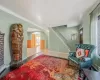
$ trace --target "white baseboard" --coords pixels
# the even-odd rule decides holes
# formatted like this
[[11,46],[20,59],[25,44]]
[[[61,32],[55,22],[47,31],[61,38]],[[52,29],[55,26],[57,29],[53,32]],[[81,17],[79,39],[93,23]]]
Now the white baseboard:
[[1,67],[0,65],[0,73],[5,69],[8,67],[6,65],[2,65]]

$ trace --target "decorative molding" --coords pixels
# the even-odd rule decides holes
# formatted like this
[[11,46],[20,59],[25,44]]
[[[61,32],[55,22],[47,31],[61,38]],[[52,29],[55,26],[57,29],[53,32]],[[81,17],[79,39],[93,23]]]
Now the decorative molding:
[[100,0],[97,0],[95,4],[93,6],[92,10],[90,11],[90,15],[100,4]]
[[91,10],[90,8],[88,12],[91,16],[91,14],[100,4],[100,0],[97,0],[93,6],[92,5]]
[[12,11],[8,9],[3,6],[0,5],[0,10],[2,10],[3,11],[16,17],[29,23],[33,25],[38,27],[39,28],[43,30],[45,30],[43,27],[36,24],[34,22],[27,19],[23,17]]

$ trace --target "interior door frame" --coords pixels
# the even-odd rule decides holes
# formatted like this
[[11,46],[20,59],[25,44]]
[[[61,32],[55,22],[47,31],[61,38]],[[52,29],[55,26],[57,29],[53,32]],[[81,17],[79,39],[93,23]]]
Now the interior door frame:
[[83,44],[83,28],[79,29],[79,43],[82,44]]

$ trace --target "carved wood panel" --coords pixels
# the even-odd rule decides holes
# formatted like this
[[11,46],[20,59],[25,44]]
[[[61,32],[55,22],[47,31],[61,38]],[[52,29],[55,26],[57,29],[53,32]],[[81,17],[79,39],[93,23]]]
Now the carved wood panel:
[[4,63],[4,34],[0,33],[0,65],[1,67]]

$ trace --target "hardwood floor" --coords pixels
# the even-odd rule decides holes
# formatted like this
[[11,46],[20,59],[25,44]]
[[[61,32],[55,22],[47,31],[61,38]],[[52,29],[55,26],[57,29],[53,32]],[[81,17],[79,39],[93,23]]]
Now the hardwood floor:
[[[3,71],[0,73],[0,78],[4,76],[11,71],[15,70],[10,67],[12,66],[10,66],[8,67]],[[23,64],[30,60],[35,58],[36,56],[37,58],[37,54],[32,55],[31,57],[29,57],[21,62],[23,62]]]

